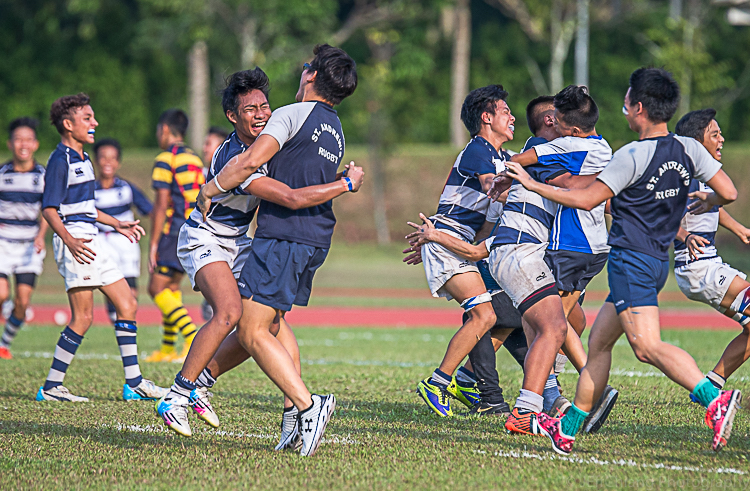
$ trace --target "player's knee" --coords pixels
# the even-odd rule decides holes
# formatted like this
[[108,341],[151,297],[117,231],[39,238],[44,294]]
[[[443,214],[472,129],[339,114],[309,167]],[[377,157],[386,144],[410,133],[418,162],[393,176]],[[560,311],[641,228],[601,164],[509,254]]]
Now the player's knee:
[[634,353],[636,357],[640,362],[648,364],[652,364],[654,359],[653,355],[654,351],[653,346],[649,343],[637,339],[633,339],[630,343]]
[[490,303],[485,303],[479,305],[471,311],[481,324],[486,327],[490,328],[495,325],[497,319],[493,309]]
[[213,314],[213,321],[217,323],[221,328],[226,329],[228,333],[232,328],[238,324],[242,314],[242,305],[231,305],[233,306],[224,307]]

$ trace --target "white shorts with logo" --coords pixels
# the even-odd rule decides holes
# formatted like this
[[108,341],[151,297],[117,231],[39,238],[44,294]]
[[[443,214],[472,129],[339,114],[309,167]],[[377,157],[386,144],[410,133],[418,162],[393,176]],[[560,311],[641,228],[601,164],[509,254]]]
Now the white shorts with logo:
[[235,278],[238,278],[251,249],[252,239],[246,236],[234,238],[216,236],[209,231],[202,228],[183,225],[179,231],[177,255],[190,280],[193,290],[198,291],[195,281],[195,276],[199,270],[208,264],[216,262],[227,262]]
[[36,252],[34,246],[34,241],[12,241],[0,239],[0,273],[8,276],[15,274],[32,273],[36,275],[41,275],[43,268],[43,262],[46,255],[46,251]]
[[689,299],[702,302],[718,309],[722,300],[735,277],[746,279],[746,275],[727,264],[719,257],[709,259],[697,260],[675,269],[675,278],[680,289]]
[[[457,274],[472,272],[479,274],[479,270],[474,263],[463,258],[453,253],[441,245],[431,242],[422,246],[421,251],[427,282],[431,292],[434,297],[443,297],[452,301],[452,296],[441,290],[445,283]],[[446,230],[441,231],[458,238],[462,238],[456,234]]]
[[84,244],[96,254],[94,260],[89,263],[82,264],[77,261],[59,236],[56,233],[53,237],[53,250],[58,269],[65,281],[66,291],[78,287],[96,288],[112,284],[124,278],[122,273],[113,259],[110,252],[110,248],[100,235],[78,234],[72,234],[74,238],[92,239]]
[[493,249],[490,253],[489,260],[489,270],[494,278],[511,299],[515,308],[525,301],[528,297],[542,288],[555,283],[555,278],[544,260],[546,250],[548,243],[544,242],[540,244],[528,243],[502,245]]
[[109,251],[115,263],[117,264],[125,278],[140,278],[141,254],[139,243],[132,243],[128,238],[117,232],[100,232],[100,235],[105,243],[109,246]]

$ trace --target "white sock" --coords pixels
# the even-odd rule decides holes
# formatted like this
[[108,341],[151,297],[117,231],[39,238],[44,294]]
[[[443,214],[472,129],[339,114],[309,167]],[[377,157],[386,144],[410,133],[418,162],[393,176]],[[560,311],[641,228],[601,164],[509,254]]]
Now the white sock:
[[568,361],[568,357],[564,355],[558,353],[556,356],[554,367],[554,371],[555,375],[559,375],[564,369],[564,368]]
[[529,410],[536,413],[542,412],[544,400],[542,396],[526,389],[521,389],[520,394],[515,403],[515,407],[519,409]]

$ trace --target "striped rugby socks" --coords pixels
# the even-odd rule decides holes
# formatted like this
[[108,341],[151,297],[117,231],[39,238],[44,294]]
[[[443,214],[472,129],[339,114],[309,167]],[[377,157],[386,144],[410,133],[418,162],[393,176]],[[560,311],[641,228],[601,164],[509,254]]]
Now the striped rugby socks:
[[76,333],[67,326],[61,333],[61,334],[55,349],[53,361],[43,388],[46,391],[58,386],[62,385],[67,370],[74,357],[77,350],[84,337]]
[[141,382],[143,378],[139,367],[137,346],[136,342],[137,328],[135,321],[121,320],[116,320],[114,326],[118,345],[123,365],[126,383],[131,388],[137,387]]
[[14,339],[18,332],[21,328],[23,324],[23,319],[19,319],[12,313],[6,321],[5,328],[2,337],[0,340],[0,346],[2,347],[9,348]]

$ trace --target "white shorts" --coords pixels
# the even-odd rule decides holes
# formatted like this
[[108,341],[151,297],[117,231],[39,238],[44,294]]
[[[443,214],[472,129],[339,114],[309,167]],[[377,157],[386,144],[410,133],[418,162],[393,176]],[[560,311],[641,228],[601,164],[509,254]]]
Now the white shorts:
[[124,278],[122,273],[112,258],[109,246],[101,239],[100,235],[78,234],[72,234],[74,238],[87,238],[92,240],[85,245],[96,254],[94,260],[87,264],[81,264],[75,259],[69,249],[58,235],[54,233],[53,240],[53,250],[58,269],[65,281],[66,291],[78,287],[96,288],[112,284]]
[[46,255],[46,250],[36,254],[33,241],[11,241],[0,239],[0,273],[9,276],[13,274],[33,273],[38,276],[41,275],[43,268],[43,262]]
[[710,305],[714,308],[718,309],[733,279],[738,276],[745,280],[747,275],[722,262],[721,256],[716,258],[697,260],[675,269],[675,277],[680,290],[690,299]]
[[193,289],[198,292],[195,282],[195,274],[206,265],[215,262],[226,262],[230,267],[235,278],[238,278],[251,249],[252,239],[246,236],[234,238],[220,237],[202,228],[183,225],[179,233],[177,254],[181,264],[189,278]]
[[[455,254],[438,244],[430,242],[422,246],[421,251],[427,282],[431,292],[434,297],[443,297],[451,300],[453,297],[441,290],[447,281],[457,274],[472,272],[479,274],[479,270],[474,263],[463,258]],[[451,233],[445,230],[441,231],[459,238],[456,234]]]
[[[502,245],[491,250],[489,258],[489,270],[493,277],[512,300],[514,307],[517,308],[534,293],[545,287],[555,284],[555,278],[544,260],[546,250],[548,243],[539,244],[527,243]],[[555,288],[554,295],[559,294]]]
[[138,243],[132,243],[128,238],[117,232],[100,232],[100,235],[109,248],[109,251],[114,261],[119,267],[125,278],[140,278],[141,251]]

